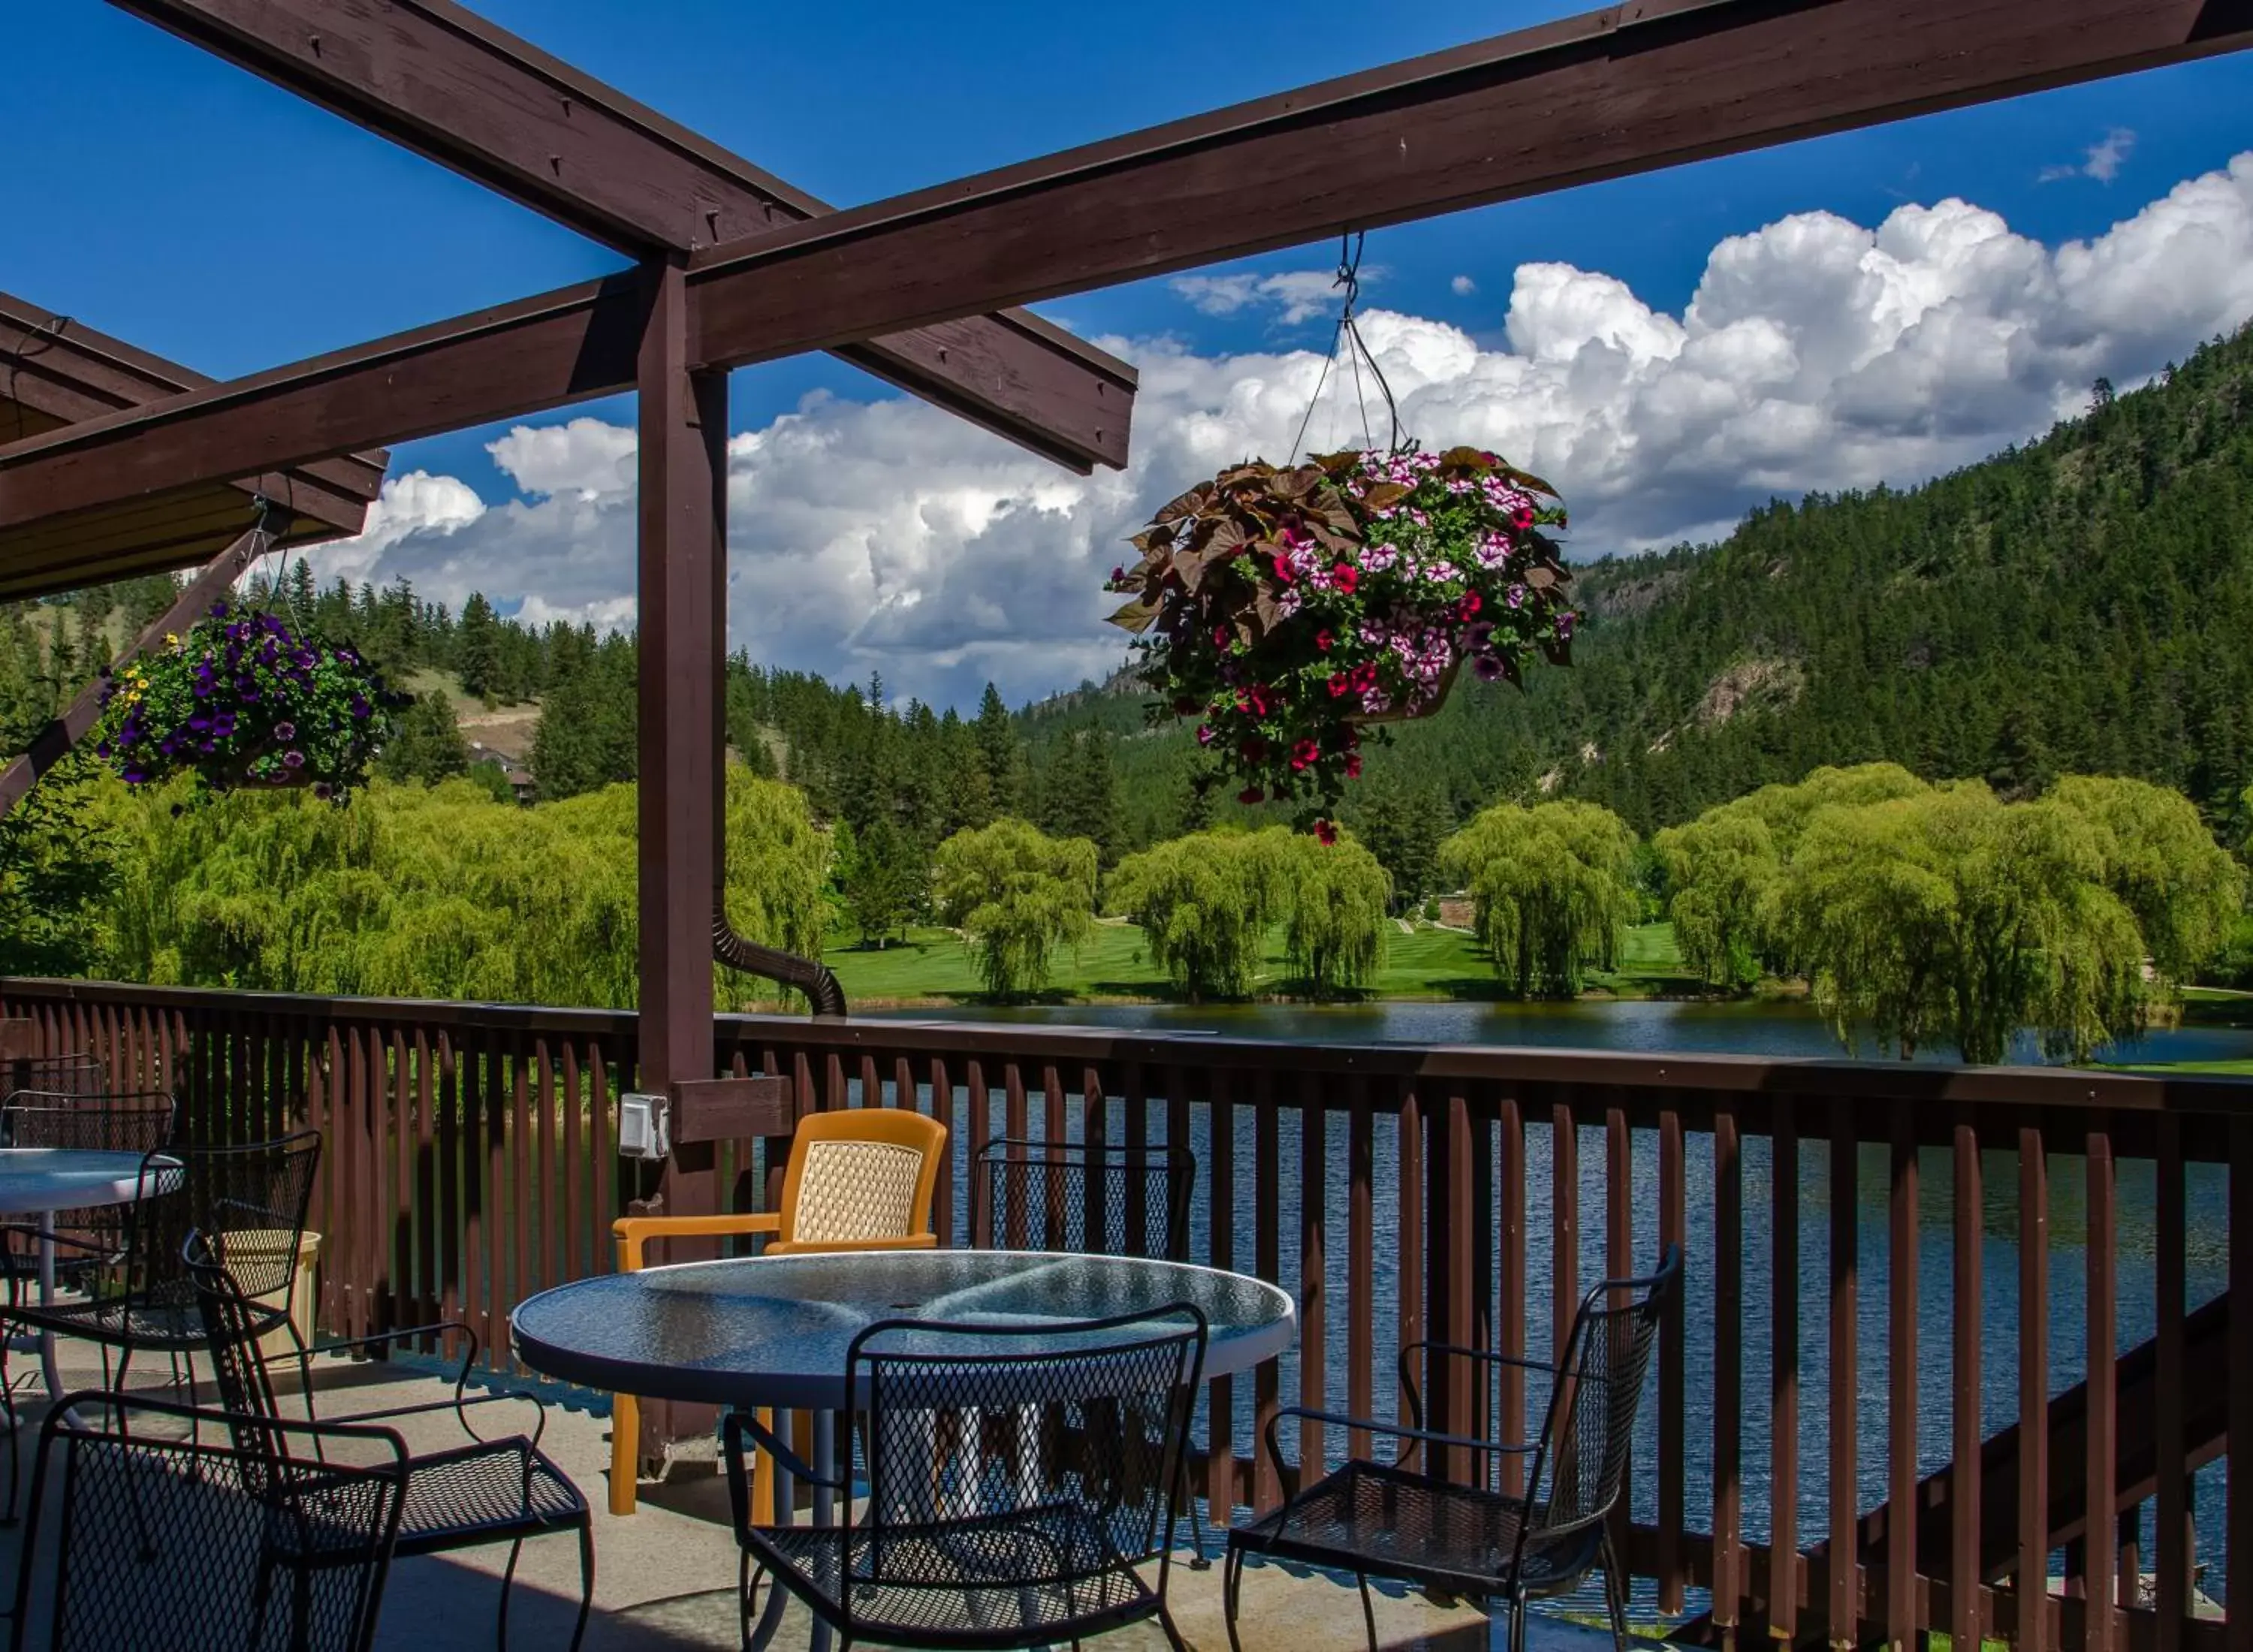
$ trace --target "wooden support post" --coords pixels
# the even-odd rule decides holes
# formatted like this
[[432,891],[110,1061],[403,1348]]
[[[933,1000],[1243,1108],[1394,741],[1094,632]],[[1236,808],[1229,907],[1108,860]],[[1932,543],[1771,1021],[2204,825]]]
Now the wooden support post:
[[[639,1088],[668,1096],[677,1084],[712,1079],[715,1072],[710,911],[715,846],[718,639],[723,635],[726,375],[691,373],[687,291],[680,262],[649,264],[650,302],[637,366],[639,416],[638,581]],[[654,1211],[670,1216],[712,1214],[718,1205],[715,1143],[681,1141],[663,1170]],[[667,1442],[710,1427],[708,1408],[652,1404],[641,1408],[639,1453],[644,1464],[661,1460]],[[682,1241],[667,1260],[715,1253],[712,1241]]]

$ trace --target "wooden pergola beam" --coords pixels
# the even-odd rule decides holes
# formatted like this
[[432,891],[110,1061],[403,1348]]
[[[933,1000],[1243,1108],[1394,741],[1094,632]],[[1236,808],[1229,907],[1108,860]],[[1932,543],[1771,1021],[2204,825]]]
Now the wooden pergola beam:
[[[2253,41],[2253,3],[2238,0],[1666,0],[1590,14],[1137,134],[712,249],[691,261],[689,293],[693,365],[729,366],[975,314],[1001,303],[1060,295],[1383,224],[2242,48]],[[0,448],[0,534],[45,516],[559,405],[630,385],[646,299],[639,278],[622,276],[475,315]]]
[[[163,401],[216,383],[209,377],[16,296],[0,291],[0,438],[42,431]],[[378,450],[325,458],[288,475],[276,467],[266,473],[220,479],[245,496],[262,495],[288,505],[294,518],[292,539],[359,533],[368,503],[377,497],[387,462],[387,454]]]
[[2253,43],[2253,3],[2240,0],[1638,0],[876,203],[691,261],[701,366],[743,366],[900,327],[927,324],[980,306],[1055,297],[1335,235],[2241,49]]
[[[636,258],[754,239],[830,213],[830,206],[449,0],[112,0],[116,4],[354,122]],[[840,346],[843,359],[1080,473],[1125,463],[1134,380],[1133,368],[1037,317],[1016,310]]]

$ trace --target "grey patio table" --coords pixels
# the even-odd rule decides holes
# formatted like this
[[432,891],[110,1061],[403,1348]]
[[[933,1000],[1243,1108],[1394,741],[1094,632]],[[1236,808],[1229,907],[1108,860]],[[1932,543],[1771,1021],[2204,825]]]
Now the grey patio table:
[[[551,1289],[520,1303],[511,1316],[514,1347],[522,1363],[551,1377],[598,1390],[665,1399],[815,1413],[815,1473],[834,1474],[834,1414],[847,1408],[847,1348],[859,1331],[882,1320],[915,1319],[1027,1324],[1098,1320],[1189,1301],[1208,1320],[1207,1378],[1239,1373],[1287,1350],[1295,1333],[1295,1309],[1287,1293],[1255,1278],[1185,1264],[1075,1254],[931,1250],[797,1255],[684,1264],[589,1279]],[[784,1592],[774,1590],[752,1646],[764,1647],[778,1623]],[[817,1491],[813,1517],[826,1523],[833,1516],[827,1494]],[[827,1645],[827,1629],[817,1624],[815,1652]]]
[[[40,1238],[38,1272],[42,1307],[52,1307],[54,1284],[53,1227],[56,1212],[135,1202],[153,1192],[170,1191],[170,1185],[148,1186],[143,1156],[135,1153],[59,1148],[0,1148],[0,1212],[37,1216]],[[51,1398],[59,1398],[63,1391],[55,1358],[53,1332],[43,1329],[39,1337],[43,1372]]]

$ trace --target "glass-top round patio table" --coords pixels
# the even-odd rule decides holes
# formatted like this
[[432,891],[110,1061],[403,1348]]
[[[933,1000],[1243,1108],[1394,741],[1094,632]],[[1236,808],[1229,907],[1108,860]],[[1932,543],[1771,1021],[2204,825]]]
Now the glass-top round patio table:
[[[170,1160],[150,1161],[139,1153],[67,1148],[0,1148],[0,1213],[37,1216],[39,1232],[38,1277],[41,1307],[52,1307],[54,1290],[54,1221],[58,1212],[124,1204],[171,1190],[178,1184],[178,1164]],[[43,1374],[51,1398],[60,1398],[62,1388],[51,1328],[38,1334]]]
[[597,1390],[673,1400],[789,1410],[844,1410],[847,1349],[857,1332],[879,1321],[905,1319],[1031,1325],[1104,1319],[1190,1302],[1209,1323],[1204,1374],[1210,1378],[1243,1371],[1287,1349],[1296,1330],[1292,1300],[1276,1286],[1247,1276],[1186,1264],[1077,1254],[931,1250],[799,1255],[684,1264],[593,1278],[547,1290],[518,1306],[511,1318],[515,1349],[524,1363],[550,1377]]

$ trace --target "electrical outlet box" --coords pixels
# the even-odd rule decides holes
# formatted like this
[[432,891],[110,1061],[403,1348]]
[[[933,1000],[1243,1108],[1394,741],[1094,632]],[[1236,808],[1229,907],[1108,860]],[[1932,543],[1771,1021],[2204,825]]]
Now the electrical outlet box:
[[617,1142],[620,1155],[645,1161],[662,1161],[669,1155],[669,1100],[664,1095],[630,1093],[621,1097]]

